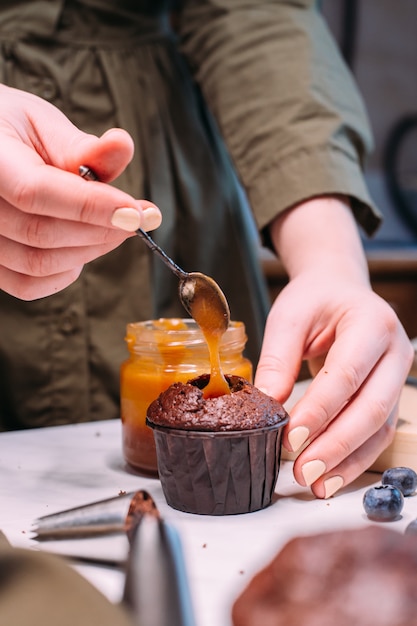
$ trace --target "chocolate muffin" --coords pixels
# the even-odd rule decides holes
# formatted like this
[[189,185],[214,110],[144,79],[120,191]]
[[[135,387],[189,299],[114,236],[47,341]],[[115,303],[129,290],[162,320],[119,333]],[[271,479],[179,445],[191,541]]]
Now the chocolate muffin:
[[225,376],[232,394],[205,399],[202,392],[209,379],[209,375],[205,374],[186,383],[174,383],[152,403],[148,409],[148,420],[160,426],[190,430],[205,431],[225,431],[257,429],[270,426],[287,419],[287,413],[280,403],[268,396],[244,379],[238,376]]
[[417,626],[417,595],[415,589],[415,582],[417,578],[417,536],[407,536],[386,528],[372,526],[366,528],[331,532],[296,538],[287,543],[271,563],[255,576],[234,604],[232,612],[233,626],[257,626],[261,624],[279,626],[400,626]]
[[217,397],[204,398],[203,390],[209,379],[209,375],[204,375],[185,383],[175,383],[162,393],[148,408],[147,423],[154,430],[159,475],[167,502],[174,508],[191,513],[216,515],[246,513],[266,507],[271,503],[279,471],[282,430],[289,417],[282,405],[256,388],[243,378],[236,376],[226,376],[231,393]]

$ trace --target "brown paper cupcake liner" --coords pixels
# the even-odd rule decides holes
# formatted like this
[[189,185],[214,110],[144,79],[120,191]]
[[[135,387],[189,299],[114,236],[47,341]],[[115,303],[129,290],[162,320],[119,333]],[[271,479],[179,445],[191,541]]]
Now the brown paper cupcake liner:
[[282,430],[288,421],[284,420],[275,425],[250,431],[215,432],[191,431],[161,427],[149,422],[147,423],[154,431],[158,463],[158,471],[165,497],[169,505],[176,509],[186,512],[207,515],[224,515],[248,513],[267,507],[271,502],[278,476],[280,463]]

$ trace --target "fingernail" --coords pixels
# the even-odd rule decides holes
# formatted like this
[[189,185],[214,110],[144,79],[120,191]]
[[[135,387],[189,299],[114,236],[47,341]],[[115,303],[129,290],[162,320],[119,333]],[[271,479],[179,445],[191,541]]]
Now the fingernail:
[[330,497],[344,485],[344,481],[343,477],[337,475],[324,480],[325,496],[326,499]]
[[291,430],[288,434],[288,440],[293,452],[296,452],[307,440],[309,436],[310,432],[308,428],[304,426],[299,426]]
[[301,469],[306,485],[309,486],[317,480],[326,470],[326,464],[321,460],[314,460],[304,464]]
[[126,231],[133,232],[137,230],[141,225],[141,216],[139,212],[135,209],[130,207],[123,207],[115,210],[112,216],[111,221],[112,225],[116,227]]
[[162,216],[160,210],[155,207],[148,207],[143,210],[142,219],[142,226],[143,230],[147,231],[151,231],[159,227],[162,220]]

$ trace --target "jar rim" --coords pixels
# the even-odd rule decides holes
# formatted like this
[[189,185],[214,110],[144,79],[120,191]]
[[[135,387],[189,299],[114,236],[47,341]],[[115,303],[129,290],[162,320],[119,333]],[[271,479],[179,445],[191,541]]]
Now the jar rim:
[[[126,327],[126,340],[134,340],[142,344],[160,344],[162,332],[164,345],[192,344],[205,343],[205,338],[200,328],[192,318],[159,318],[159,319],[128,323]],[[246,341],[246,336],[245,327],[243,322],[232,320],[222,338],[221,344],[225,343]]]

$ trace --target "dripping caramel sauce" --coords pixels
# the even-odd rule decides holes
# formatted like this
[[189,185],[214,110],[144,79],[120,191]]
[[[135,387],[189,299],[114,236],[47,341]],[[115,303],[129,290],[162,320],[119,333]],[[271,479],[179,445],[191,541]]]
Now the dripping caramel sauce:
[[219,397],[217,396],[226,395],[231,393],[229,386],[225,378],[221,368],[220,357],[220,343],[226,328],[224,316],[215,305],[207,293],[195,297],[192,302],[190,308],[191,315],[200,328],[204,336],[209,349],[210,365],[210,379],[203,391],[204,398]]

